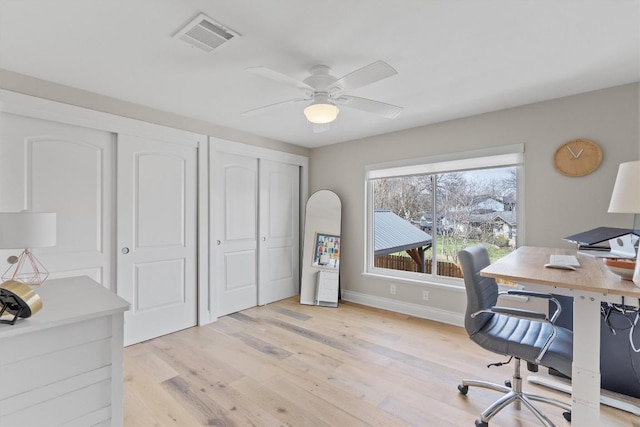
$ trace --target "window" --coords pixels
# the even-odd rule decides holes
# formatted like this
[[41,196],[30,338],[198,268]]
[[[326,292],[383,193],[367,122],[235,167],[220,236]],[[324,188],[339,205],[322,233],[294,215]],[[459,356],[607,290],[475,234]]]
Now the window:
[[521,181],[524,145],[509,146],[390,164],[372,165],[367,168],[367,241],[366,272],[417,280],[425,280],[460,285],[461,274],[456,253],[466,246],[482,244],[487,247],[493,262],[516,248],[520,237],[518,228],[521,224],[519,206],[523,197]]

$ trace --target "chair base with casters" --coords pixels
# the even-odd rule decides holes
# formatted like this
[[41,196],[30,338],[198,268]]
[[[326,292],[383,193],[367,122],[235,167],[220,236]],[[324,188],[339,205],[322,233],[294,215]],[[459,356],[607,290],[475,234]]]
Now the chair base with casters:
[[508,405],[513,403],[515,409],[520,410],[523,403],[544,425],[552,427],[554,425],[551,420],[538,409],[531,401],[541,402],[559,407],[566,411],[562,414],[566,420],[570,421],[571,417],[570,413],[571,409],[571,405],[555,399],[529,393],[522,392],[522,378],[520,374],[520,359],[516,358],[514,371],[512,380],[503,385],[485,381],[464,379],[458,387],[459,392],[463,395],[467,395],[469,387],[480,387],[504,393],[506,394],[491,405],[481,413],[481,418],[475,421],[476,427],[487,427],[491,418]]
[[[457,254],[463,273],[467,298],[467,307],[465,315],[465,328],[471,340],[486,350],[515,360],[513,379],[504,386],[483,381],[463,380],[458,389],[461,394],[466,395],[470,387],[481,387],[505,393],[502,397],[486,409],[475,423],[477,427],[486,427],[491,419],[502,409],[512,403],[517,411],[524,405],[532,412],[543,425],[554,427],[553,422],[536,407],[532,402],[542,402],[565,409],[564,418],[570,420],[570,404],[542,396],[522,392],[522,379],[520,369],[521,361],[527,362],[528,366],[535,369],[538,365],[554,369],[566,376],[570,376],[573,357],[573,336],[572,331],[554,324],[561,311],[560,302],[551,294],[514,289],[503,292],[499,291],[496,281],[492,278],[481,276],[481,271],[490,264],[488,252],[483,246],[477,246],[464,249]],[[500,296],[504,294],[549,301],[556,306],[555,312],[550,316],[546,313],[497,305]]]

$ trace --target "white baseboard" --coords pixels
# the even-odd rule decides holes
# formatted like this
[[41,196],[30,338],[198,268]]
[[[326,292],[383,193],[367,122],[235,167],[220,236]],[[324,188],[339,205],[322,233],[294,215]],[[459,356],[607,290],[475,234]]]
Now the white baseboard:
[[372,307],[410,315],[417,317],[436,321],[462,327],[464,326],[464,313],[453,312],[423,305],[394,300],[346,290],[342,290],[341,296],[343,300],[352,302]]

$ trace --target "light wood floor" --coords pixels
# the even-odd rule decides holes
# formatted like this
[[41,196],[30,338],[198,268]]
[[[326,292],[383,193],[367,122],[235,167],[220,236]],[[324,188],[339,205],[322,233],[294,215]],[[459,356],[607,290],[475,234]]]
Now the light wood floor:
[[[500,357],[481,349],[469,340],[462,328],[343,302],[338,309],[299,305],[294,298],[221,318],[211,325],[193,328],[125,348],[125,426],[132,426],[420,426],[472,426],[481,411],[499,396],[498,392],[471,388],[467,396],[460,395],[457,386],[461,378],[477,378],[501,383],[512,374],[512,365],[487,369],[485,364],[501,361]],[[491,421],[491,427],[538,426],[539,422],[525,409],[518,411],[508,407]],[[603,421],[610,426],[640,426],[640,417],[602,406]],[[560,409],[539,404],[557,426],[570,426],[562,417]],[[526,389],[569,402],[569,396],[526,383]]]

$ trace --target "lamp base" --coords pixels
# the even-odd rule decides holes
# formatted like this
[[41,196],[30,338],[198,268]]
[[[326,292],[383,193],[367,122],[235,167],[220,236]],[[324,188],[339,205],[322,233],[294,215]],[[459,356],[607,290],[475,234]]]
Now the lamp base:
[[30,285],[41,285],[45,282],[49,275],[49,273],[35,256],[27,249],[25,249],[11,266],[4,273],[1,278],[4,281],[12,280]]

